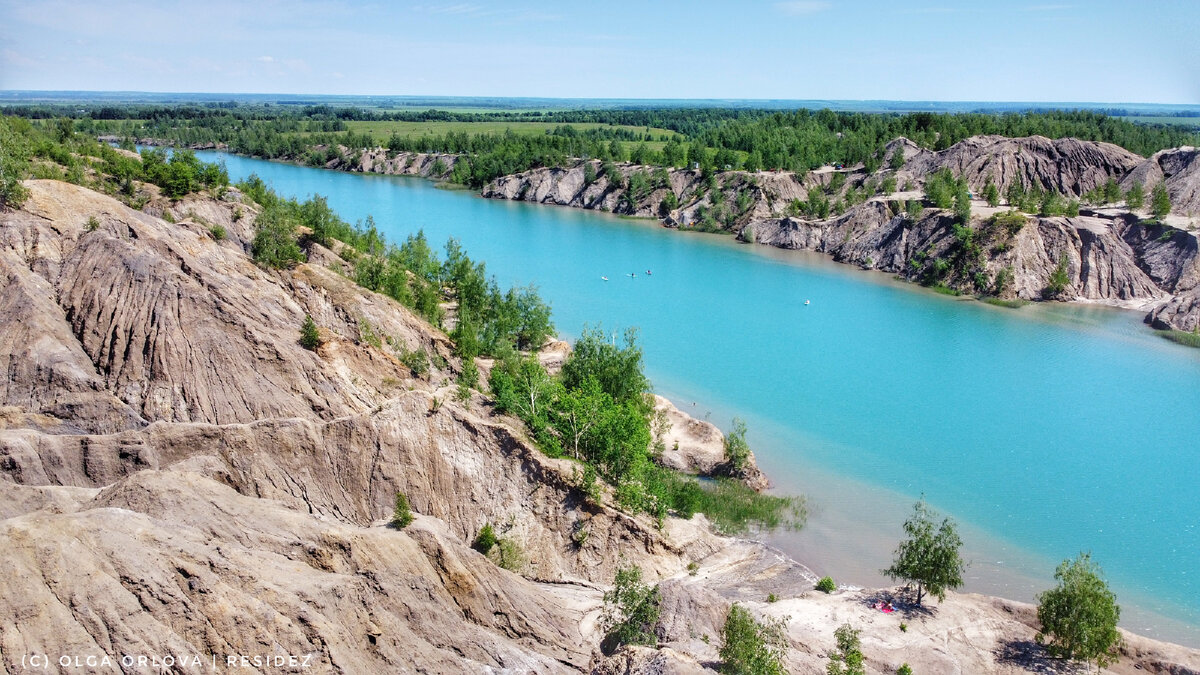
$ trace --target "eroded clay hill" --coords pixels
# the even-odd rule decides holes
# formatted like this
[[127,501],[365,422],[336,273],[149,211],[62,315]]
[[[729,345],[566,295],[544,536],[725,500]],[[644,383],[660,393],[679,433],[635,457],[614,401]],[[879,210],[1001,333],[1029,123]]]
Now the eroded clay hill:
[[[827,167],[801,175],[785,172],[724,172],[708,179],[698,170],[660,170],[628,165],[617,166],[615,176],[603,175],[599,162],[581,163],[569,168],[543,168],[500,178],[483,189],[484,197],[522,200],[660,218],[669,226],[693,226],[707,213],[706,225],[737,234],[742,240],[779,247],[822,251],[840,261],[925,280],[932,260],[955,258],[955,219],[934,208],[915,218],[905,214],[905,200],[920,199],[926,179],[942,168],[966,179],[975,196],[972,226],[988,242],[981,267],[968,275],[951,275],[938,282],[966,292],[993,293],[1006,298],[1098,301],[1147,311],[1146,321],[1159,328],[1193,331],[1200,327],[1200,260],[1197,256],[1197,229],[1192,217],[1200,208],[1200,151],[1190,147],[1163,151],[1146,160],[1115,145],[1067,138],[977,136],[935,153],[902,138],[887,144],[883,168],[870,175],[861,166],[838,169]],[[989,231],[988,219],[1000,209],[990,207],[978,197],[990,179],[1002,194],[1014,182],[1076,198],[1113,180],[1128,190],[1136,181],[1147,187],[1163,181],[1173,202],[1173,214],[1162,225],[1115,208],[1085,209],[1080,217],[1030,217],[1020,232],[1008,234]],[[820,218],[797,211],[797,202],[805,202],[812,188],[820,188],[832,203],[850,197],[852,189],[860,200],[841,214]],[[1065,288],[1048,293],[1051,275],[1065,258],[1068,281]],[[873,188],[893,179],[897,192],[871,196]],[[893,154],[904,153],[900,169],[890,169]],[[1012,276],[1008,283],[996,284],[1003,274]]]
[[[365,291],[335,271],[337,256],[314,246],[309,263],[285,272],[264,272],[246,256],[256,210],[235,192],[149,207],[173,213],[174,224],[77,186],[53,181],[30,181],[31,198],[22,211],[0,213],[0,357],[6,376],[0,391],[0,672],[19,672],[23,655],[55,655],[312,655],[313,672],[699,672],[716,667],[721,622],[731,602],[740,601],[756,613],[787,618],[792,672],[820,672],[838,623],[861,623],[869,668],[887,673],[906,660],[921,672],[1021,673],[1038,664],[1028,606],[957,594],[932,614],[912,617],[906,634],[869,607],[870,592],[813,595],[810,571],[767,546],[713,535],[702,517],[656,524],[586,500],[572,487],[571,462],[545,458],[478,393],[466,404],[453,400],[451,380],[458,367],[445,335],[388,298]],[[598,650],[601,595],[618,564],[638,563],[663,589],[662,649],[625,649],[608,658]],[[1197,652],[1132,637],[1118,672],[1196,672]],[[485,522],[520,542],[526,561],[516,572],[501,569],[469,546]],[[419,378],[396,358],[400,348],[439,354],[444,365]],[[418,517],[402,532],[385,525],[397,489],[406,492]],[[324,343],[316,354],[299,346],[299,326],[307,313],[322,327]],[[714,430],[679,419],[684,444],[714,445]],[[590,534],[580,546],[571,535],[582,527]],[[217,224],[229,233],[220,241],[209,232]]]

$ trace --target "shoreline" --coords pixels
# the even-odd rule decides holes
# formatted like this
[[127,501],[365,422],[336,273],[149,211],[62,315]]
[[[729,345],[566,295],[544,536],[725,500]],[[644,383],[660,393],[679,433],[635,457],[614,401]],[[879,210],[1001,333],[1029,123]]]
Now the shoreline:
[[[819,258],[823,260],[832,268],[836,261],[832,260],[826,255],[821,255]],[[840,264],[838,264],[837,268],[842,270],[845,272],[850,272],[850,269],[844,267]],[[905,289],[912,290],[912,284],[905,284]],[[818,255],[814,252],[810,253],[806,253],[805,256],[810,255],[814,256]],[[295,165],[295,163],[281,162],[281,164],[290,164]],[[899,286],[898,282],[889,285],[894,285]],[[342,173],[357,173],[355,172],[347,172],[343,171]],[[730,242],[731,245],[736,242]],[[310,167],[304,167],[307,168],[312,168]],[[785,249],[779,249],[782,250],[787,250]]]
[[[747,241],[743,234],[733,231],[714,232],[672,225],[669,218],[633,213],[622,213],[572,204],[563,204],[552,201],[533,201],[485,194],[472,188],[421,172],[391,172],[389,162],[383,162],[384,171],[350,170],[337,166],[312,167],[295,159],[271,159],[234,152],[225,144],[199,144],[188,149],[232,154],[236,156],[306,168],[320,169],[348,174],[422,178],[444,189],[468,192],[482,199],[531,204],[539,206],[554,206],[615,216],[623,219],[655,224],[662,229],[727,236],[743,244],[764,246],[773,251],[805,251],[817,254],[832,262],[865,271],[873,271],[894,277],[906,286],[939,292],[936,288],[914,281],[896,272],[865,266],[852,260],[841,260],[829,251],[784,246],[755,240]],[[1146,314],[1142,320],[1148,334],[1167,339],[1172,333],[1187,332],[1176,329],[1157,327],[1151,319],[1151,314],[1178,296],[1167,294],[1161,297],[1148,298],[1088,297],[1077,296],[1066,300],[1045,299],[1021,300],[1026,304],[1051,305],[1057,303],[1080,306],[1099,306]],[[990,296],[955,292],[951,296],[960,300],[983,303]],[[159,147],[175,147],[174,144],[154,139],[141,139],[137,144]],[[453,156],[447,153],[400,153],[415,158],[425,157],[438,158]],[[1186,347],[1200,348],[1200,344],[1189,341],[1171,340]],[[522,174],[510,174],[501,178],[510,179]],[[774,176],[791,175],[791,172],[780,172]],[[884,198],[872,197],[868,202],[879,201]],[[416,163],[427,165],[432,162],[422,160]]]
[[[877,572],[891,561],[892,549],[903,537],[902,521],[908,515],[913,498],[887,486],[873,484],[862,478],[842,475],[809,461],[798,462],[805,479],[781,479],[789,474],[774,445],[785,441],[752,425],[751,434],[768,437],[753,444],[759,469],[770,481],[769,493],[804,496],[808,507],[808,519],[799,532],[782,531],[760,532],[736,537],[766,544],[781,551],[819,577],[828,574],[840,585],[874,592],[896,586]],[[979,525],[956,518],[966,544],[962,552],[971,562],[964,577],[965,584],[956,594],[976,594],[1009,602],[1036,605],[1035,593],[1053,587],[1053,569],[1060,562],[1009,540]],[[1200,650],[1200,625],[1145,606],[1148,599],[1121,587],[1117,600],[1133,598],[1122,605],[1121,627],[1134,635]],[[678,392],[660,393],[682,411]],[[889,514],[883,518],[871,518],[876,512]]]

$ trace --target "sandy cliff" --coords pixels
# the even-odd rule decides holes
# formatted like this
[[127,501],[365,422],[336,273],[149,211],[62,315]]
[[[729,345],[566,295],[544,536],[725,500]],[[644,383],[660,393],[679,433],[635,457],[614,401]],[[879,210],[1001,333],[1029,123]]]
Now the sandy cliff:
[[[18,671],[24,655],[165,655],[312,655],[315,672],[698,672],[715,667],[721,622],[731,601],[742,601],[756,614],[787,617],[792,672],[819,672],[841,621],[861,626],[870,671],[891,673],[902,660],[925,672],[1019,673],[1046,666],[1033,647],[1029,607],[971,595],[953,595],[932,613],[909,616],[909,632],[869,607],[867,592],[814,594],[809,570],[762,544],[712,535],[702,517],[656,524],[588,501],[572,487],[570,461],[545,458],[477,394],[466,405],[455,402],[449,383],[458,367],[445,335],[388,298],[368,292],[316,261],[285,272],[262,271],[245,254],[255,208],[236,201],[198,198],[168,207],[196,214],[172,224],[75,185],[35,180],[24,210],[0,214],[0,359],[8,376],[0,389],[0,671]],[[662,650],[626,649],[609,658],[598,652],[600,595],[621,561],[639,564],[663,588]],[[1114,672],[1200,673],[1200,653],[1131,636],[1126,656]],[[520,542],[527,561],[516,573],[500,569],[468,545],[486,522]],[[679,415],[680,448],[695,458],[714,455],[720,435]],[[418,378],[395,358],[397,346],[443,354],[447,366]],[[385,526],[396,490],[407,493],[418,518],[403,532]],[[299,326],[307,313],[321,326],[324,343],[316,354],[298,346]],[[231,236],[218,242],[208,233],[210,224],[226,226]],[[361,334],[365,324],[386,340],[377,348]],[[570,535],[582,527],[590,534],[580,547]],[[330,252],[314,248],[312,260],[333,260]]]
[[[927,151],[902,138],[889,143],[884,154],[905,153],[901,169],[884,168],[869,176],[861,166],[835,170],[828,167],[799,176],[788,172],[724,172],[707,179],[699,171],[619,165],[620,182],[603,175],[587,185],[584,162],[568,168],[543,168],[500,178],[484,188],[483,197],[523,200],[662,219],[669,226],[694,226],[707,213],[707,227],[716,227],[751,242],[785,248],[822,251],[841,261],[927,281],[929,265],[956,254],[953,218],[933,208],[915,220],[902,214],[903,199],[919,199],[925,179],[944,167],[965,178],[976,196],[972,226],[987,243],[982,264],[970,274],[937,280],[958,290],[1035,300],[1046,298],[1103,302],[1147,311],[1146,321],[1156,327],[1192,331],[1200,324],[1200,262],[1196,257],[1198,231],[1188,218],[1200,205],[1200,151],[1190,147],[1164,151],[1147,160],[1112,144],[1066,139],[976,136],[940,152]],[[988,218],[997,211],[977,198],[990,177],[1002,192],[1014,181],[1076,198],[1112,179],[1126,188],[1140,180],[1146,187],[1165,180],[1175,209],[1164,226],[1116,209],[1085,209],[1081,217],[1028,218],[1029,224],[1013,236],[999,236],[989,229]],[[805,201],[811,187],[827,188],[838,174],[845,183],[829,195],[831,202],[892,177],[904,191],[872,197],[824,220],[798,214],[790,207],[795,200]],[[1065,256],[1069,281],[1063,291],[1047,294],[1050,276]],[[643,174],[647,187],[634,195],[629,189],[633,174]],[[1012,281],[997,288],[998,274],[1007,269]],[[668,210],[664,198],[677,204]]]

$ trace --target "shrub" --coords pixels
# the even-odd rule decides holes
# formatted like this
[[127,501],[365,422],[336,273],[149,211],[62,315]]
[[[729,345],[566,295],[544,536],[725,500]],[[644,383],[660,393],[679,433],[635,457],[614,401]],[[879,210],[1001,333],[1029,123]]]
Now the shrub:
[[688,563],[687,569],[690,576],[695,576],[698,572],[699,568],[699,564],[694,561]]
[[1064,252],[1060,257],[1058,264],[1051,274],[1046,287],[1043,292],[1043,295],[1050,298],[1055,297],[1064,292],[1070,283],[1070,278],[1068,270],[1068,258]]
[[1164,183],[1160,182],[1152,189],[1151,196],[1151,213],[1155,218],[1160,220],[1169,214],[1172,206],[1168,192]]
[[1134,181],[1131,185],[1130,189],[1126,192],[1125,198],[1127,206],[1131,210],[1137,210],[1143,208],[1145,201],[1145,193],[1143,184],[1139,181]]
[[606,635],[606,641],[611,648],[627,644],[655,645],[657,641],[656,630],[660,613],[660,596],[658,587],[643,583],[641,568],[632,566],[617,568],[613,588],[603,596],[604,606],[600,624]]
[[736,475],[742,474],[746,467],[750,454],[750,449],[745,439],[745,435],[747,430],[745,422],[739,418],[734,418],[730,432],[724,438],[724,457],[731,471]]
[[830,661],[827,668],[828,675],[865,675],[865,667],[858,630],[853,629],[849,624],[844,624],[835,631],[837,651],[830,654]]
[[88,232],[92,232],[97,230],[100,226],[99,220],[94,216],[89,216],[87,221],[85,227]]
[[522,547],[513,537],[499,537],[494,547],[489,551],[488,556],[496,565],[506,570],[519,573],[525,564],[526,560]]
[[424,377],[429,373],[430,363],[427,352],[423,348],[414,350],[408,350],[402,348],[399,353],[399,360],[407,367],[415,377]]
[[767,602],[769,603],[773,603],[777,602],[779,598],[774,592],[768,594],[767,598]]
[[221,241],[225,239],[227,235],[226,229],[220,225],[212,225],[209,229],[210,236],[216,241]]
[[256,234],[252,244],[252,254],[255,261],[267,267],[276,269],[289,267],[304,260],[304,256],[296,239],[294,222],[278,208],[265,208],[256,221]]
[[897,670],[897,675],[912,675],[913,673],[912,669],[907,663],[903,663]]
[[489,522],[483,526],[472,544],[473,548],[483,554],[487,555],[498,542],[498,538],[495,533],[493,526]]
[[1075,559],[1061,562],[1054,576],[1059,586],[1038,595],[1038,619],[1042,626],[1036,637],[1037,643],[1045,645],[1048,652],[1054,656],[1087,663],[1094,662],[1102,668],[1117,661],[1121,639],[1117,627],[1121,610],[1115,601],[1115,596],[1102,578],[1099,566],[1091,561],[1090,554],[1082,553]]
[[836,590],[837,586],[833,579],[829,576],[823,576],[816,584],[815,589],[828,594]]
[[21,182],[25,175],[33,149],[27,137],[28,122],[11,118],[0,118],[0,208],[18,208],[25,202],[29,195],[28,191]]
[[310,315],[306,315],[301,328],[301,335],[300,342],[301,346],[310,351],[315,351],[322,343],[320,336],[319,330],[314,321]]
[[590,531],[582,521],[576,521],[573,527],[571,538],[576,548],[582,548],[586,543],[590,535]]
[[783,662],[786,646],[782,621],[761,623],[754,619],[747,610],[735,602],[728,612],[722,631],[722,646],[720,650],[721,672],[739,675],[781,675],[786,672]]
[[391,525],[397,529],[405,529],[414,519],[407,497],[403,492],[396,491],[395,502]]

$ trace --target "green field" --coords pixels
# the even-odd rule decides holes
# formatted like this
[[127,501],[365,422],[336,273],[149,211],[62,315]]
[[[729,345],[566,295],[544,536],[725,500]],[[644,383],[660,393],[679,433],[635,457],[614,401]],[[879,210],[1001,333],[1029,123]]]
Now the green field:
[[1200,128],[1200,117],[1160,116],[1130,115],[1126,115],[1117,117],[1134,123],[1151,124],[1161,124],[1182,126],[1187,127]]
[[490,121],[486,122],[433,121],[425,122],[392,121],[347,121],[347,129],[359,133],[369,133],[377,139],[384,141],[394,132],[403,137],[418,137],[424,135],[443,135],[449,132],[459,132],[475,134],[503,133],[509,130],[519,134],[531,135],[544,134],[548,131],[560,126],[570,126],[581,131],[594,128],[617,128],[639,133],[649,132],[654,138],[677,136],[675,132],[666,129],[604,124],[600,123],[575,123],[564,125],[559,123]]

